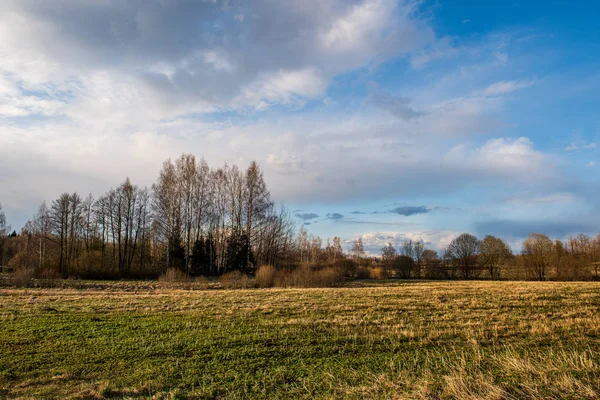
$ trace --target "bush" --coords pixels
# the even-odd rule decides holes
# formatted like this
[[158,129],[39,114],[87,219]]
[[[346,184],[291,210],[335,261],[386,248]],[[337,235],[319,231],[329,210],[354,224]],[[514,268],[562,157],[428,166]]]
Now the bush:
[[274,285],[278,287],[330,287],[342,284],[345,280],[345,271],[341,268],[331,267],[320,269],[313,269],[309,264],[304,264],[299,267],[290,271],[277,271],[275,275],[275,280]]
[[58,272],[56,268],[44,268],[40,270],[39,270],[37,274],[38,279],[49,280],[53,280],[58,279],[60,278],[60,274]]
[[256,286],[263,288],[273,287],[275,283],[276,275],[277,271],[273,266],[269,265],[266,265],[259,267],[256,273]]
[[335,268],[339,268],[343,270],[347,276],[353,276],[357,273],[357,269],[360,268],[355,261],[347,258],[342,258],[335,261],[332,266]]
[[355,275],[357,279],[370,279],[371,277],[371,269],[367,267],[358,267],[356,270],[356,271]]
[[221,276],[218,280],[222,287],[230,289],[243,289],[249,287],[249,279],[247,275],[242,273],[239,271],[233,271],[225,274]]
[[337,286],[341,284],[345,281],[345,272],[343,269],[334,267],[332,268],[326,268],[322,270],[316,272],[313,278],[313,287],[328,287]]
[[19,287],[32,287],[34,284],[33,277],[34,279],[34,269],[32,268],[22,267],[15,270],[10,277],[9,281],[11,285]]
[[178,269],[174,268],[169,268],[158,278],[159,282],[190,282],[191,278],[184,272]]
[[372,269],[371,270],[371,279],[379,279],[377,280],[385,279],[387,276],[387,274],[384,268],[382,267],[376,267]]

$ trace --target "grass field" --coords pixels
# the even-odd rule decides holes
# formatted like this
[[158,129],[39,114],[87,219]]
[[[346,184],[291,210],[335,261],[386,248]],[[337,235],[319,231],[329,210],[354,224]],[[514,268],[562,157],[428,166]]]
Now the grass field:
[[0,289],[0,398],[417,398],[446,399],[596,398],[600,396],[600,285],[591,283],[477,282],[414,282],[328,289],[183,290],[158,286],[148,289],[122,283],[102,289]]

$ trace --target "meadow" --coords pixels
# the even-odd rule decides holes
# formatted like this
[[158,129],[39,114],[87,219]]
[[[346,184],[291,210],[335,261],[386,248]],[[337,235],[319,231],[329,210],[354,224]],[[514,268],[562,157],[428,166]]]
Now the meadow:
[[0,398],[79,398],[234,399],[251,398],[513,399],[534,398],[598,398],[600,394],[600,283],[447,281],[441,282],[362,282],[339,288],[297,289],[249,289],[227,290],[142,282],[91,283],[61,288],[0,288]]

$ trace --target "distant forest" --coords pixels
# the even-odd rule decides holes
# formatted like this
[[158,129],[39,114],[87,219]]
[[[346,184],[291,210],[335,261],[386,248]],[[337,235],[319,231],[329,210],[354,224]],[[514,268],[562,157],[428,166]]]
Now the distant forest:
[[467,233],[457,237],[441,252],[425,248],[424,242],[407,240],[397,249],[390,244],[382,248],[380,257],[365,256],[361,238],[354,240],[351,251],[344,252],[340,237],[324,240],[306,233],[283,207],[277,207],[273,202],[259,166],[253,161],[246,170],[230,165],[215,168],[189,154],[184,154],[174,162],[166,160],[152,188],[135,186],[128,178],[119,186],[98,197],[64,193],[50,203],[42,203],[36,213],[19,232],[9,230],[0,204],[0,266],[3,272],[15,272],[26,269],[37,278],[156,278],[173,269],[189,276],[217,276],[233,272],[254,275],[261,266],[290,271],[300,268],[317,273],[325,269],[336,269],[343,278],[489,279],[582,280],[600,279],[600,234],[593,238],[585,235],[572,236],[565,242],[554,240],[543,234],[532,233],[525,241],[519,254],[515,255],[503,239],[488,235],[481,240]]

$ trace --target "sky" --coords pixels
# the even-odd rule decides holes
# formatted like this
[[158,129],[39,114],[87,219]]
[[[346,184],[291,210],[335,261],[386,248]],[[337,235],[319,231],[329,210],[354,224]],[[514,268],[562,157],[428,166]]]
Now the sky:
[[98,195],[129,177],[135,185],[151,186],[164,160],[187,152],[206,159],[213,167],[228,162],[244,167],[255,159],[262,168],[274,201],[285,206],[310,233],[325,238],[339,236],[347,243],[362,236],[366,251],[376,255],[387,241],[398,245],[405,239],[421,239],[432,249],[441,249],[460,233],[500,235],[516,250],[531,231],[562,239],[577,233],[595,234],[600,231],[600,23],[599,1],[490,1],[297,0],[283,1],[119,0],[1,0],[0,5],[0,197],[9,223],[18,230],[44,200],[51,201],[64,191]]

